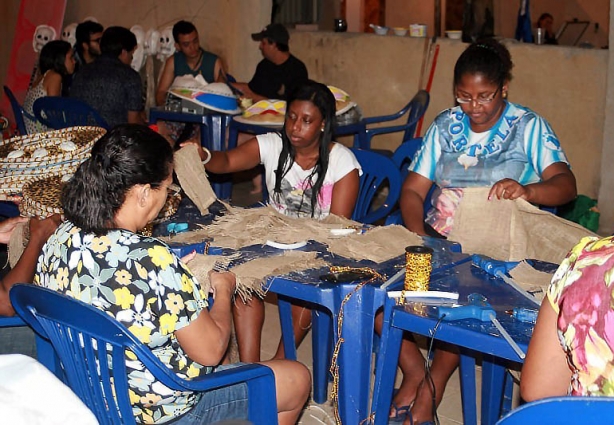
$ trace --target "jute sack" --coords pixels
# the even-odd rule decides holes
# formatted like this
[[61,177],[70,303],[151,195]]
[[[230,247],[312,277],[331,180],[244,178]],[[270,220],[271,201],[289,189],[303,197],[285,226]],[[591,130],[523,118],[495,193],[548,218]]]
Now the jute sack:
[[447,239],[461,243],[463,253],[475,253],[506,261],[517,261],[529,258],[560,264],[570,250],[585,236],[596,236],[595,234],[579,225],[542,210],[521,199],[512,201],[506,200],[488,199],[489,188],[465,188],[463,198],[454,216],[454,226]]
[[197,207],[202,215],[208,214],[208,207],[215,201],[216,197],[209,182],[199,155],[197,146],[192,145],[188,145],[175,152],[174,158],[174,170],[179,180],[179,182],[183,190]]

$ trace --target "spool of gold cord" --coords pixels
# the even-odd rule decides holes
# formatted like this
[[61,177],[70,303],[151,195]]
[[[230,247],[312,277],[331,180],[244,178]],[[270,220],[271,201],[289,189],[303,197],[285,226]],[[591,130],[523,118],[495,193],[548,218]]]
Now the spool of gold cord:
[[432,256],[433,250],[430,248],[422,246],[410,246],[406,248],[406,271],[404,285],[404,290],[409,291],[427,291],[429,287],[430,276],[432,268]]

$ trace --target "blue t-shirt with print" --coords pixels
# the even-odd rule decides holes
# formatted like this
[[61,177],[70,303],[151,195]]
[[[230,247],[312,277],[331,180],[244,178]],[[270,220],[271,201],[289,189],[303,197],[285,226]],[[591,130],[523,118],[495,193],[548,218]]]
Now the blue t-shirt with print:
[[485,133],[474,133],[470,128],[469,118],[459,106],[444,111],[438,115],[426,134],[422,145],[409,169],[433,181],[440,187],[451,187],[490,186],[504,178],[514,179],[523,185],[540,181],[540,176],[547,167],[557,162],[569,163],[557,137],[547,121],[529,109],[516,104],[507,102],[504,112],[496,124]]
[[497,123],[486,132],[476,133],[471,130],[469,118],[459,106],[444,111],[437,116],[425,135],[423,143],[410,165],[409,170],[417,173],[436,183],[442,189],[435,191],[431,200],[433,207],[427,214],[425,221],[442,235],[448,235],[453,225],[453,215],[462,197],[462,187],[488,187],[505,178],[513,179],[523,185],[539,182],[544,169],[557,162],[569,164],[557,137],[548,122],[529,109],[516,104],[506,102],[505,108]]

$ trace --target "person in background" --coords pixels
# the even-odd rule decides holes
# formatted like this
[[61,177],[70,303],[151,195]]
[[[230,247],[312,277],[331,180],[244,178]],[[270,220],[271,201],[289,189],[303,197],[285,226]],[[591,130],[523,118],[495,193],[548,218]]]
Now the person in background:
[[221,59],[216,55],[205,50],[200,45],[198,32],[192,23],[183,20],[177,22],[173,27],[173,36],[177,52],[167,59],[162,70],[156,93],[156,104],[160,106],[164,105],[166,100],[167,92],[176,77],[186,75],[191,75],[195,76],[200,75],[209,83],[226,81],[225,73]]
[[520,384],[521,396],[526,402],[548,397],[572,395],[577,396],[611,396],[614,383],[614,343],[612,321],[614,314],[614,305],[612,301],[612,274],[614,270],[614,237],[603,238],[589,237],[583,239],[572,249],[556,271],[541,306],[522,370]]
[[[173,176],[173,149],[164,137],[143,125],[125,124],[114,127],[94,144],[89,158],[81,164],[64,188],[61,200],[66,219],[45,244],[39,257],[34,283],[82,300],[104,311],[123,324],[170,369],[181,376],[193,378],[235,366],[221,364],[227,351],[232,326],[231,301],[235,288],[235,274],[210,272],[209,276],[214,300],[210,310],[207,294],[183,261],[176,256],[167,245],[157,239],[140,235],[138,231],[155,219],[165,204]],[[127,366],[129,390],[136,423],[208,424],[226,419],[247,419],[247,385],[240,384],[203,393],[171,391],[147,372],[143,364],[128,357]],[[309,395],[310,377],[308,369],[296,361],[277,360],[264,363],[274,371],[280,424],[295,424]],[[187,261],[193,258],[192,254],[183,259]]]
[[[278,24],[270,24],[260,32],[251,35],[252,39],[260,42],[259,47],[263,58],[258,64],[254,75],[249,83],[230,83],[235,89],[242,93],[242,98],[248,99],[248,104],[253,103],[266,99],[277,99],[286,100],[288,95],[296,85],[308,79],[308,72],[305,64],[289,52],[289,34],[285,26]],[[262,192],[262,182],[260,174],[260,167],[257,167],[252,178],[253,188],[250,193],[255,194]],[[237,143],[241,144],[250,139],[251,135],[240,133]]]
[[76,43],[75,42],[76,56],[78,66],[82,66],[86,64],[92,63],[95,59],[101,55],[101,49],[100,44],[104,29],[102,25],[93,21],[85,21],[77,25],[75,33]]
[[93,107],[105,120],[110,127],[120,124],[129,123],[144,124],[145,120],[141,78],[139,74],[130,67],[132,56],[137,44],[135,35],[126,28],[116,26],[107,28],[104,32],[100,43],[101,51],[101,56],[93,62],[83,66],[75,77],[71,89],[70,96],[83,101]]
[[549,13],[543,13],[539,18],[537,22],[537,28],[540,28],[544,30],[543,39],[545,44],[557,45],[558,43],[557,38],[556,40],[556,35],[553,29],[553,16]]
[[[400,203],[404,224],[410,230],[420,235],[447,236],[454,226],[453,215],[462,198],[464,187],[490,187],[489,198],[514,200],[520,198],[535,204],[557,207],[576,198],[576,181],[557,137],[546,120],[526,107],[509,102],[507,98],[513,64],[507,47],[493,39],[484,39],[469,45],[456,62],[454,70],[454,94],[458,105],[440,113],[429,128],[420,149],[409,167],[409,173],[403,185]],[[459,357],[454,347],[442,347],[436,350],[430,371],[433,385],[422,385],[425,380],[424,359],[413,341],[406,339],[403,343],[399,360],[404,379],[394,398],[395,409],[393,413],[408,412],[415,422],[433,420],[433,411],[441,401],[448,379],[458,364]],[[432,184],[438,185],[432,197],[433,206],[424,220],[423,206]],[[380,314],[375,322],[381,324]]]
[[308,72],[305,64],[289,52],[289,34],[286,28],[280,24],[270,24],[260,32],[251,35],[252,39],[260,42],[259,47],[263,57],[257,66],[255,74],[249,83],[230,83],[236,89],[243,93],[243,97],[249,98],[254,102],[265,99],[277,99],[286,100],[293,87],[308,78]]
[[85,21],[77,25],[75,32],[75,60],[76,60],[74,74],[63,77],[62,86],[62,96],[68,97],[74,76],[84,64],[91,63],[101,54],[100,43],[103,31],[103,26],[97,22],[91,21]]
[[[289,216],[322,219],[331,214],[350,218],[358,196],[360,165],[350,150],[342,144],[333,141],[333,129],[335,122],[335,100],[327,85],[307,80],[295,87],[288,97],[288,105],[283,129],[279,132],[265,134],[254,137],[233,150],[211,152],[202,148],[198,142],[190,142],[197,146],[207,171],[215,173],[230,173],[251,169],[260,163],[264,166],[270,204],[278,211]],[[257,361],[260,357],[261,332],[264,320],[264,302],[254,297],[247,305],[239,301],[235,302],[235,325],[241,361]],[[295,339],[298,345],[306,334],[311,322],[311,311],[304,307],[292,306]],[[283,347],[280,342],[275,358],[284,358]]]
[[[60,96],[62,93],[62,84],[65,77],[72,75],[75,69],[75,63],[74,52],[69,42],[58,40],[52,40],[43,47],[40,53],[38,66],[40,73],[26,94],[23,106],[25,111],[32,116],[34,116],[33,107],[34,102],[41,97],[50,96]],[[24,121],[28,134],[46,131],[49,129],[38,121],[32,120],[24,115]]]
[[[216,55],[203,49],[200,45],[198,33],[194,25],[190,22],[182,20],[175,24],[172,31],[177,51],[167,59],[162,70],[156,93],[156,105],[161,106],[166,103],[168,91],[176,77],[187,75],[197,76],[201,75],[207,83],[218,82],[226,82],[227,78],[223,66],[222,60]],[[174,142],[182,142],[186,140],[200,140],[200,126],[167,121],[158,122],[160,132]]]

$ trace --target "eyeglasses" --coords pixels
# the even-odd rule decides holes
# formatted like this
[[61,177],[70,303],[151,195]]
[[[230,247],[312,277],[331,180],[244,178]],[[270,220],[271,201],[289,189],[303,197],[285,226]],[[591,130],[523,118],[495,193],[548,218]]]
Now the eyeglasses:
[[456,97],[456,101],[460,104],[467,104],[475,102],[478,104],[482,105],[486,105],[492,102],[495,98],[501,87],[498,87],[497,89],[490,97],[486,98],[479,98],[475,99],[471,98],[464,98]]

